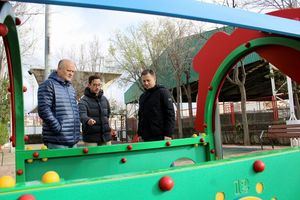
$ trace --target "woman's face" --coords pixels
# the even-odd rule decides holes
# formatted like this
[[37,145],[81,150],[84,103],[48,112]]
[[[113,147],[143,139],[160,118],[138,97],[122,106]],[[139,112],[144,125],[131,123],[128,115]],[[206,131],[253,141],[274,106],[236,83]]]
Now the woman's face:
[[146,89],[150,89],[153,88],[156,84],[156,78],[155,76],[150,74],[149,72],[148,74],[144,75],[140,78],[142,78],[143,87]]

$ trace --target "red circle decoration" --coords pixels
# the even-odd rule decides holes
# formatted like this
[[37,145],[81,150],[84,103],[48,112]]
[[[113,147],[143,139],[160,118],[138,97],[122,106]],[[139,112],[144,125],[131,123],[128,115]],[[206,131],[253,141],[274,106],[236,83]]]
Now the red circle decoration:
[[202,138],[200,138],[200,142],[202,143],[206,141]]
[[215,149],[211,149],[210,153],[211,152],[213,155],[215,153]]
[[166,146],[171,146],[171,142],[169,141],[167,141],[166,144]]
[[265,167],[265,166],[264,162],[260,160],[256,160],[253,164],[253,168],[255,172],[260,172],[264,171]]
[[122,163],[126,163],[127,161],[127,159],[126,158],[122,158],[121,161]]
[[163,191],[167,191],[171,190],[174,186],[174,182],[172,178],[168,176],[166,176],[162,177],[159,181],[159,188]]

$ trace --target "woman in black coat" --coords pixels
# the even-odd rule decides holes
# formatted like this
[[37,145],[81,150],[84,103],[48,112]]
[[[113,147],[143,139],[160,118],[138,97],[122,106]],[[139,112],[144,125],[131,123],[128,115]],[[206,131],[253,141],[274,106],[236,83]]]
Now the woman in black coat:
[[175,126],[175,114],[174,110],[173,103],[170,92],[164,87],[156,84],[156,76],[154,71],[148,69],[143,71],[141,75],[143,85],[146,91],[140,96],[139,103],[139,110],[138,115],[139,119],[138,126],[138,135],[142,137],[144,141],[150,141],[163,140],[171,137],[174,132]]

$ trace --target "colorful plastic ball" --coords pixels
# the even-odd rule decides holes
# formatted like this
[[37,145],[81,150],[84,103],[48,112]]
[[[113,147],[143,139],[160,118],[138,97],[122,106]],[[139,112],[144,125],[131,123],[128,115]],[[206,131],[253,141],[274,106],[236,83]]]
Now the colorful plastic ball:
[[10,176],[4,176],[0,177],[0,188],[9,188],[14,187],[16,183],[14,178]]
[[19,200],[36,200],[36,199],[33,195],[29,194],[26,194],[22,195],[22,196],[17,199]]
[[58,174],[54,171],[49,171],[45,173],[42,177],[42,182],[45,183],[55,183],[60,181],[60,178]]
[[265,166],[264,162],[260,160],[256,160],[253,164],[253,168],[255,172],[260,172],[264,171],[265,167]]
[[165,176],[161,178],[159,182],[159,188],[163,191],[167,191],[171,190],[174,186],[174,182],[172,178],[168,176]]

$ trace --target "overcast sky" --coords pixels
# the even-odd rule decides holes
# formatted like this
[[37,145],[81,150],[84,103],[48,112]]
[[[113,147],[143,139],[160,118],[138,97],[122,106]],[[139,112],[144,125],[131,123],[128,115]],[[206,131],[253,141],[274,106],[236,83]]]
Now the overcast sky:
[[[151,15],[130,13],[124,12],[103,10],[61,6],[57,6],[51,5],[50,26],[50,44],[51,58],[50,58],[52,67],[55,67],[57,62],[62,51],[66,53],[69,49],[78,47],[82,44],[92,40],[95,36],[100,40],[103,52],[105,53],[108,47],[108,41],[117,29],[122,30],[131,25],[135,25],[145,20],[153,20],[159,17]],[[38,36],[38,45],[32,58],[23,62],[26,64],[36,66],[44,66],[44,25],[44,15],[40,15],[38,16],[34,16],[31,21],[34,25],[35,36]]]

